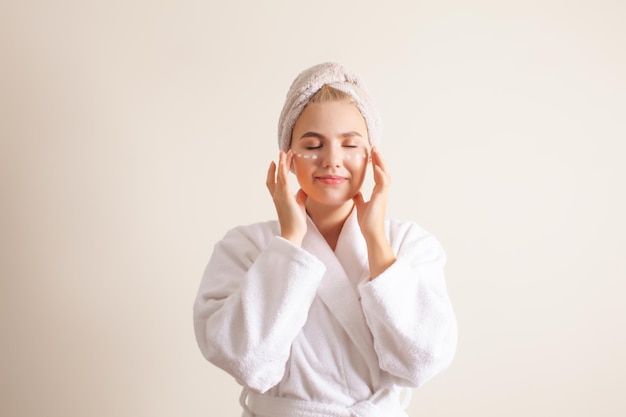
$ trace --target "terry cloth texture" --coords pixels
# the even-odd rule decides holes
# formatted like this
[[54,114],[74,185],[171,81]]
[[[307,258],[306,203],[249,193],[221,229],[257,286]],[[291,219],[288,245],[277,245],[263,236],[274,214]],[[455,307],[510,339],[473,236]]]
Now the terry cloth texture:
[[278,140],[279,148],[286,152],[290,146],[292,132],[296,121],[314,94],[326,84],[350,95],[354,100],[357,107],[366,121],[370,143],[373,147],[379,143],[381,126],[379,114],[371,97],[362,81],[356,74],[337,63],[328,62],[316,65],[301,72],[293,82],[287,94],[286,100],[279,119],[278,128]]

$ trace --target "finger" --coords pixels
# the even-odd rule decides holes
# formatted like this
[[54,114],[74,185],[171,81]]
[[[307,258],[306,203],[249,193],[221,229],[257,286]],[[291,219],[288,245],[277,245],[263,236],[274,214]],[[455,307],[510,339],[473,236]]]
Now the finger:
[[300,188],[296,195],[296,202],[303,208],[308,197],[308,195],[301,189]]
[[279,159],[277,179],[277,184],[283,187],[287,187],[288,183],[288,170],[286,162],[287,156],[286,152],[280,151],[279,155]]
[[362,192],[359,191],[353,198],[353,202],[354,201],[358,211],[359,210],[360,210],[363,205],[365,204]]
[[382,168],[383,172],[387,173],[387,167],[385,162],[380,152],[377,147],[373,147],[372,150],[372,154],[373,156],[372,161],[373,167],[378,166]]
[[271,195],[273,195],[275,190],[276,184],[276,165],[274,161],[271,161],[270,165],[268,169],[267,177],[266,181],[266,185]]
[[284,170],[285,168],[285,175],[287,175],[291,172],[293,164],[294,156],[293,152],[290,148],[286,154],[285,165]]
[[376,181],[376,168],[378,164],[377,163],[377,149],[376,147],[372,147],[370,155],[370,162],[372,167],[372,171],[374,176],[374,180]]
[[290,149],[289,152],[289,157],[288,162],[289,162],[288,166],[289,172],[294,173],[294,163],[296,156],[294,152]]
[[378,187],[384,189],[386,189],[390,181],[388,176],[386,173],[383,169],[383,168],[378,165],[374,167],[374,180],[377,188]]

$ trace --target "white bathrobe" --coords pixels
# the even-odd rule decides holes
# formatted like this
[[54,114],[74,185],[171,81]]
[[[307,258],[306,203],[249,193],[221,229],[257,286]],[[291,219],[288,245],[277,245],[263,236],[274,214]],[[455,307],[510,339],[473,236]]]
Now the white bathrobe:
[[272,417],[305,415],[389,417],[406,415],[399,405],[398,394],[399,387],[417,387],[446,368],[454,356],[457,339],[456,319],[447,293],[443,272],[445,255],[437,240],[413,222],[386,221],[386,230],[397,261],[375,279],[370,281],[366,244],[353,211],[344,225],[334,252],[310,219],[302,248],[282,238],[277,221],[241,226],[230,231],[217,243],[202,280],[194,307],[194,326],[199,347],[207,359],[233,376],[244,388],[243,402],[244,416],[265,416]]

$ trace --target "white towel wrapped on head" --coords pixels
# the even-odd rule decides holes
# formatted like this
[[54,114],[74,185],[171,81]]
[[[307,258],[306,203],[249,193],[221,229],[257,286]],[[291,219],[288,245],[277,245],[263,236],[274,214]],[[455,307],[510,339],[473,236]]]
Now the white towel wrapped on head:
[[286,152],[290,147],[292,132],[296,121],[314,94],[321,89],[325,84],[349,94],[354,100],[357,107],[363,116],[367,125],[370,143],[373,147],[379,143],[381,126],[380,117],[376,107],[364,84],[356,74],[337,63],[328,62],[316,65],[301,72],[293,82],[287,94],[286,100],[280,116],[278,127],[278,140],[279,148]]

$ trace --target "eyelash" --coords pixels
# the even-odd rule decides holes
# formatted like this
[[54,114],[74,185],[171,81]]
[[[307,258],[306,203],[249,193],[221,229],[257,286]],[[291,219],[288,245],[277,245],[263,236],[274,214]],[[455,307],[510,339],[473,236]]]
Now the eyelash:
[[[322,147],[322,145],[317,145],[319,146],[311,146],[305,148],[308,150],[312,150],[321,149]],[[343,145],[343,147],[352,148],[356,148],[359,146],[355,145]]]

